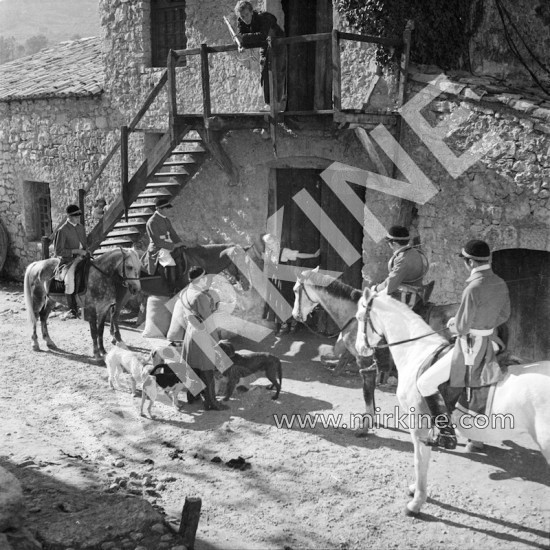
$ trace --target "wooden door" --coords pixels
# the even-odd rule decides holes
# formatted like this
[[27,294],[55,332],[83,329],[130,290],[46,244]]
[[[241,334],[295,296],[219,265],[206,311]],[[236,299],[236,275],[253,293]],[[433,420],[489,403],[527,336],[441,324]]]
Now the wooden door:
[[550,252],[522,249],[508,249],[498,251],[493,254],[492,266],[494,271],[506,281],[510,292],[511,308],[511,317],[507,324],[509,335],[508,349],[514,354],[529,360],[538,360],[547,358],[550,353],[549,321],[550,305]]
[[[331,49],[330,42],[322,43],[311,42],[288,45],[287,110],[296,111],[327,109],[331,108],[332,85],[331,72]],[[285,27],[287,36],[293,36],[328,32],[332,31],[332,2],[328,0],[283,0],[282,4],[285,15]]]
[[[352,244],[357,251],[361,254],[363,233],[362,225],[357,222],[320,177],[321,169],[276,169],[276,199],[270,214],[284,206],[284,212],[282,234],[282,245],[301,252],[313,253],[318,249],[322,250],[320,258],[299,261],[295,263],[305,269],[319,266],[323,269],[343,272],[339,280],[357,288],[361,288],[362,278],[361,274],[362,262],[359,260],[349,267],[335,248],[324,238],[319,230],[321,223],[320,219],[310,219],[301,209],[292,198],[299,192],[305,189],[322,210],[337,226],[342,233]],[[317,331],[327,334],[337,333],[338,327],[323,310],[318,310],[307,323]],[[357,186],[356,191],[360,200],[364,200],[364,188]]]

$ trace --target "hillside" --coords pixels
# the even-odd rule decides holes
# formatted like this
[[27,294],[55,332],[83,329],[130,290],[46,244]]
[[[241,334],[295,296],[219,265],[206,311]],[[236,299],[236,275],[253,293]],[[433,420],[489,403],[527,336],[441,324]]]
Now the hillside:
[[97,36],[99,32],[98,0],[0,0],[0,36],[7,37],[14,37],[16,41],[23,42],[30,37],[41,34],[45,35],[49,43],[53,44],[68,39],[78,34],[82,37]]

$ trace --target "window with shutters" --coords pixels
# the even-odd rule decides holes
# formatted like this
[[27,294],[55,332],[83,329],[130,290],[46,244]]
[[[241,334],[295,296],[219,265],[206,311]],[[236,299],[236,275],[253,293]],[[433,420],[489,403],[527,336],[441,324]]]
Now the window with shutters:
[[187,44],[185,33],[185,1],[177,0],[151,0],[151,34],[152,66],[157,67],[166,67],[167,63],[167,56],[170,49],[185,49]]
[[44,236],[50,236],[52,232],[51,207],[50,188],[48,182],[24,181],[23,185],[24,209],[24,220],[27,237],[29,241],[38,241]]

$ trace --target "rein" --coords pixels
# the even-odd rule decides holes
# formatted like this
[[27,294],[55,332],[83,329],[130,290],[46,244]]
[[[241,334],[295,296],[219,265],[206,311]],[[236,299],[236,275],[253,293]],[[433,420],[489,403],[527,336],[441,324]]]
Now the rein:
[[364,334],[364,338],[368,348],[373,350],[376,349],[383,349],[415,341],[434,335],[438,334],[447,330],[447,326],[445,328],[415,337],[395,342],[388,343],[371,346],[368,341],[367,330],[367,326],[370,325],[372,331],[379,336],[382,337],[385,335],[379,333],[375,328],[373,324],[370,316],[370,312],[372,308],[374,297],[371,297],[367,304],[366,310],[364,315],[367,321],[365,324]]
[[[139,280],[141,277],[127,277],[126,275],[125,262],[125,258],[123,250],[122,252],[122,247],[120,247],[122,255],[123,256],[121,262],[115,266],[113,271],[116,272],[120,265],[122,265],[122,274],[121,276],[123,283],[130,280]],[[89,264],[93,267],[103,275],[108,278],[109,278],[113,275],[106,272],[102,269],[91,259]]]

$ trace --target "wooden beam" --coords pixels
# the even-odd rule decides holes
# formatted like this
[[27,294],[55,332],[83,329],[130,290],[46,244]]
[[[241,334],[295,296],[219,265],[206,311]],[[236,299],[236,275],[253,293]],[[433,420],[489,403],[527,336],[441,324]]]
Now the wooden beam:
[[398,98],[398,107],[402,107],[405,102],[406,89],[408,73],[412,33],[414,29],[414,21],[409,20],[406,25],[403,35],[403,42],[404,46],[401,58],[400,75]]
[[210,86],[210,82],[208,58],[207,45],[203,43],[201,46],[201,78],[203,102],[203,115],[206,127],[206,122],[211,115],[211,105]]
[[128,202],[130,193],[129,186],[128,175],[128,138],[129,132],[127,126],[122,126],[121,130],[121,195],[123,200],[125,216],[125,221],[128,222],[128,210],[131,203]]
[[176,73],[175,69],[177,60],[177,56],[173,50],[169,50],[167,61],[167,71],[168,93],[169,124],[171,128],[177,116],[177,105],[176,82]]
[[370,35],[364,35],[352,33],[344,32],[339,33],[341,39],[362,42],[379,44],[390,47],[399,47],[403,45],[402,39],[394,39],[390,38],[378,37]]
[[274,155],[277,156],[277,125],[278,103],[278,93],[277,70],[277,56],[275,55],[272,38],[268,37],[267,59],[268,67],[268,82],[270,94],[270,108],[271,116],[269,122],[269,129]]
[[224,132],[209,130],[196,129],[203,140],[205,146],[209,151],[216,162],[220,167],[230,178],[229,183],[230,186],[238,185],[239,181],[239,172],[229,156],[224,149],[221,142]]
[[84,228],[85,226],[85,201],[86,191],[83,189],[79,189],[78,192],[78,199],[79,207],[81,211],[80,220]]
[[202,502],[201,498],[197,497],[186,497],[182,512],[181,521],[178,532],[182,538],[185,546],[188,550],[194,550],[196,534],[200,517]]
[[339,112],[341,111],[341,62],[340,51],[339,32],[337,29],[333,29],[332,34],[332,84],[333,108],[335,116]]
[[378,173],[385,176],[389,176],[389,173],[382,161],[378,153],[372,140],[367,133],[364,128],[360,127],[355,128],[355,133],[360,142],[366,151],[369,157],[374,164]]
[[280,38],[273,38],[273,44],[278,46],[285,45],[303,43],[309,42],[330,41],[331,37],[331,33],[319,33],[315,34],[302,35]]
[[387,126],[395,126],[399,117],[396,115],[392,115],[373,113],[358,113],[342,111],[340,112],[334,112],[334,118],[335,122],[344,123],[353,123],[367,126],[380,124],[381,123]]
[[161,90],[164,86],[168,80],[167,75],[166,69],[162,74],[162,75],[159,81],[155,86],[146,99],[144,103],[134,118],[131,122],[129,126],[129,131],[133,131],[145,113],[156,98]]

